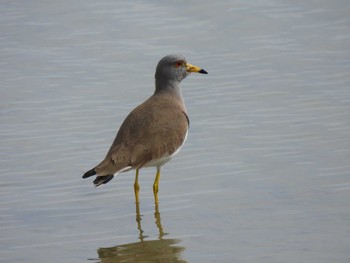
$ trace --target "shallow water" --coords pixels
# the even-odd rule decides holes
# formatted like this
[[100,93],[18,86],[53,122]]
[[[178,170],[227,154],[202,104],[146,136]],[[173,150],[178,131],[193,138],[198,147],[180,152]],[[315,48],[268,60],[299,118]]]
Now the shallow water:
[[[161,1],[97,1],[15,1],[0,3],[1,91],[0,170],[0,262],[145,262],[300,262],[349,262],[350,176],[350,32],[349,3],[342,1],[267,1],[205,1],[166,3]],[[143,169],[140,175],[140,207],[135,206],[133,188],[134,172],[121,174],[104,187],[94,188],[89,180],[82,180],[80,176],[103,158],[120,124],[130,110],[152,94],[154,69],[159,59],[169,53],[183,53],[190,62],[207,70],[209,75],[192,75],[182,82],[182,88],[191,121],[190,133],[181,152],[163,168],[160,184],[159,207],[154,207],[152,189],[155,172],[153,168]]]

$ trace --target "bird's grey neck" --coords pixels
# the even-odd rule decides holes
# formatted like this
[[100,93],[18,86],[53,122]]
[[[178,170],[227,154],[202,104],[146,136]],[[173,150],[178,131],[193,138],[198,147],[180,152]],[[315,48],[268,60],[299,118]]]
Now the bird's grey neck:
[[155,89],[155,93],[169,92],[173,94],[177,95],[180,97],[182,97],[180,86],[180,82],[176,80],[177,81],[173,80],[163,81],[160,79],[156,79],[156,84],[155,82],[156,87]]

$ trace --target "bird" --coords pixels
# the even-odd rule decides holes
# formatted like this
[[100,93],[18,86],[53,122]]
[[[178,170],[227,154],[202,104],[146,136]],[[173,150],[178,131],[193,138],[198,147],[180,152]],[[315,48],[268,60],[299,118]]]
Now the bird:
[[136,203],[139,203],[139,193],[140,187],[138,182],[139,170],[144,167],[156,167],[157,170],[153,186],[154,202],[158,204],[158,196],[160,175],[162,166],[169,161],[179,152],[185,141],[188,133],[189,125],[189,119],[180,87],[180,82],[192,72],[204,74],[208,74],[208,72],[197,66],[188,63],[185,57],[181,55],[167,55],[158,62],[155,73],[155,89],[153,94],[145,101],[130,112],[122,123],[116,136],[104,159],[96,166],[85,173],[82,177],[84,179],[92,176],[96,176],[93,183],[96,187],[109,182],[119,173],[126,172],[132,169],[136,170],[134,185],[134,190]]

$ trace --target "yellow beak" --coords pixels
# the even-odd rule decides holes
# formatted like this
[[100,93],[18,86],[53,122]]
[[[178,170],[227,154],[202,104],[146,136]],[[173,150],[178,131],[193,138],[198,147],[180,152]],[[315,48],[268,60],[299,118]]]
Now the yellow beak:
[[186,71],[191,72],[201,73],[204,74],[208,74],[206,70],[205,72],[205,70],[200,68],[200,67],[187,63],[186,64]]

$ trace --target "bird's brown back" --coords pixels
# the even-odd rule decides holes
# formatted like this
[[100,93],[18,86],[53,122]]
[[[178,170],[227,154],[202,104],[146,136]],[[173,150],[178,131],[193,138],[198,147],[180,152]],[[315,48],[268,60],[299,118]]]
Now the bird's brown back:
[[189,123],[185,108],[182,99],[171,93],[159,93],[154,95],[133,110],[126,118],[122,124],[112,145],[103,161],[95,168],[98,175],[113,174],[127,167],[139,168],[148,163],[149,161],[159,159],[165,156],[173,153],[183,144],[188,128]]

